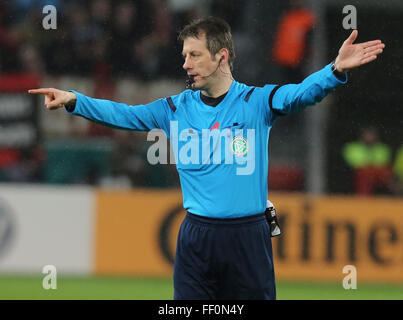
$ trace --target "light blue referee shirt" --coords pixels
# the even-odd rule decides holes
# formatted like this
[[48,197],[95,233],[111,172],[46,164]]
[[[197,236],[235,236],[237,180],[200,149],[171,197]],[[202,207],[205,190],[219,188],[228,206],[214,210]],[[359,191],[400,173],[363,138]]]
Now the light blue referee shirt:
[[299,84],[275,85],[266,85],[262,87],[253,87],[234,81],[224,99],[215,107],[204,104],[200,97],[200,91],[186,90],[179,94],[144,105],[131,106],[121,103],[91,98],[74,91],[77,95],[76,107],[68,112],[107,126],[122,129],[146,131],[157,129],[162,129],[170,140],[175,154],[176,164],[180,179],[183,197],[183,205],[186,210],[197,215],[218,218],[233,218],[257,214],[265,212],[268,189],[267,179],[268,173],[268,149],[269,133],[276,118],[299,110],[319,102],[330,92],[340,85],[347,82],[347,76],[342,79],[333,75],[330,64],[324,68],[312,74]]

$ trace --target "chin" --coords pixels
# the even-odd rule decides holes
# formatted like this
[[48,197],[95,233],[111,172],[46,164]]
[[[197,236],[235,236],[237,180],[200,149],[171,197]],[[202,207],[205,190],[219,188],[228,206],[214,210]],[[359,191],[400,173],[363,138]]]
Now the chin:
[[199,90],[203,89],[202,86],[196,83],[193,83],[192,85],[192,89],[195,90]]
[[208,84],[204,81],[199,79],[198,81],[197,79],[197,81],[193,83],[192,88],[195,90],[205,90],[207,88],[206,84]]
[[192,90],[201,90],[203,89],[201,85],[198,83],[196,82],[192,84]]

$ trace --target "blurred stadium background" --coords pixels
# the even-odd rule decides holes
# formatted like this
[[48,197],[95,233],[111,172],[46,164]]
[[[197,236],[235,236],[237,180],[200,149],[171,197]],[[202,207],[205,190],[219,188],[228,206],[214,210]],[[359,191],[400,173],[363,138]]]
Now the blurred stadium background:
[[[273,240],[279,299],[403,299],[403,101],[400,32],[403,28],[403,1],[312,0],[308,1],[184,0],[81,0],[1,0],[0,5],[0,299],[172,299],[172,266],[177,231],[183,215],[178,177],[174,165],[152,165],[147,162],[147,150],[151,143],[144,133],[111,130],[68,115],[62,110],[51,112],[44,109],[42,98],[27,95],[25,90],[36,87],[52,87],[77,90],[87,95],[136,105],[175,94],[184,89],[181,49],[176,40],[177,31],[192,19],[207,15],[224,17],[232,26],[236,52],[234,76],[238,81],[256,85],[297,82],[334,59],[341,44],[351,32],[343,28],[343,8],[347,5],[355,5],[360,42],[381,38],[387,47],[377,61],[349,74],[349,83],[333,93],[317,106],[279,120],[271,131],[269,179],[269,196],[278,209],[284,235]],[[49,3],[57,8],[57,30],[44,30],[42,22],[46,14],[41,11]],[[57,290],[42,288],[44,265],[54,265],[57,269]],[[343,289],[343,268],[351,264],[357,269],[357,290]]]

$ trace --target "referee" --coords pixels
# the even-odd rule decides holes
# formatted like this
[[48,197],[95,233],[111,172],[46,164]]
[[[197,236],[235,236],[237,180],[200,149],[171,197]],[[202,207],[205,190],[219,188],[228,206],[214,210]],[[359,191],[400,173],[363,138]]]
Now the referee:
[[[66,108],[68,113],[114,128],[146,131],[161,128],[172,141],[171,130],[174,123],[179,132],[200,137],[207,132],[227,132],[231,140],[229,144],[222,145],[218,142],[209,149],[210,156],[216,151],[226,162],[200,161],[202,145],[190,150],[200,150],[199,161],[186,161],[176,152],[176,164],[180,179],[183,198],[183,205],[187,213],[179,231],[174,268],[174,299],[276,299],[274,268],[269,226],[264,214],[267,200],[268,148],[269,133],[276,119],[319,102],[338,86],[347,82],[347,71],[375,60],[385,46],[380,40],[354,44],[359,32],[355,29],[341,47],[336,59],[298,84],[276,85],[268,84],[262,87],[248,86],[233,79],[232,71],[235,55],[230,26],[220,18],[209,17],[195,21],[184,27],[178,37],[183,44],[183,67],[188,74],[187,89],[179,94],[144,105],[131,106],[121,103],[91,98],[75,91],[62,91],[54,88],[29,90],[29,94],[45,94],[45,104],[48,109]],[[254,161],[252,170],[245,173],[238,171],[245,156]],[[187,139],[178,139],[177,150],[188,146]],[[229,149],[232,161],[227,162]]]

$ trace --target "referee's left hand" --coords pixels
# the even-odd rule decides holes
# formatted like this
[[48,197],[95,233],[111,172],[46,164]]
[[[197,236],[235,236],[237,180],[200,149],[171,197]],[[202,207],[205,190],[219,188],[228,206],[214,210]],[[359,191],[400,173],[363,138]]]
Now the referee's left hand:
[[383,52],[385,45],[381,40],[375,40],[362,43],[353,44],[358,35],[358,30],[353,30],[349,37],[345,40],[339,51],[339,53],[335,61],[335,66],[337,70],[341,72],[345,72],[349,70],[360,66],[373,61],[377,58],[377,56]]

